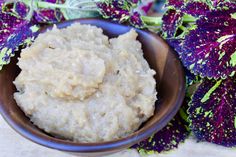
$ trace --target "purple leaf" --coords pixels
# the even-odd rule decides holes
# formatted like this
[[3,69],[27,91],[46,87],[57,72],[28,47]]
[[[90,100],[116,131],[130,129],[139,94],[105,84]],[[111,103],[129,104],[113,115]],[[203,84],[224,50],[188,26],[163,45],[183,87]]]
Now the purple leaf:
[[184,65],[190,70],[196,74],[200,74],[202,76],[212,78],[220,78],[220,77],[224,78],[229,75],[233,75],[236,68],[236,22],[235,13],[231,10],[217,10],[208,12],[206,16],[201,17],[196,23],[197,27],[196,29],[190,31],[188,35],[185,37],[185,41],[181,50],[180,57]]
[[179,26],[182,25],[183,20],[182,22],[183,13],[177,11],[172,9],[168,10],[163,16],[162,19],[163,21],[162,26],[162,30],[164,38],[170,38],[174,37],[176,33]]
[[[201,3],[208,3],[208,5],[214,8],[215,7],[216,7],[222,3],[227,2],[229,2],[229,0],[208,0],[210,1],[204,0],[167,0],[166,6],[169,7],[169,6],[178,10],[182,8],[186,7],[187,2],[188,3],[192,3],[193,5],[193,3],[197,4],[202,5]],[[191,6],[195,8],[198,6]],[[190,5],[189,8],[191,9]],[[201,9],[200,7],[199,9]]]
[[64,18],[61,12],[59,11],[61,10],[55,9],[56,10],[46,9],[40,9],[34,12],[34,19],[39,23],[56,23],[64,20]]
[[200,77],[195,75],[191,73],[188,69],[184,68],[186,77],[186,87],[188,87],[196,83],[200,82],[201,78]]
[[[38,9],[34,11],[34,15],[33,16],[35,21],[39,23],[47,23],[45,24],[56,23],[62,21],[64,21],[65,20],[63,15],[59,9]],[[43,1],[57,4],[60,4],[64,1],[60,0],[43,0]]]
[[221,4],[226,2],[227,3],[231,1],[229,0],[211,0],[213,7],[216,7],[220,5]]
[[189,135],[189,131],[187,117],[186,111],[187,107],[187,103],[188,99],[186,97],[185,102],[185,104],[184,105],[175,117],[168,123],[166,127],[165,127],[161,130],[149,138],[131,147],[136,149],[141,153],[147,154],[154,153],[159,153],[164,151],[168,151],[170,150],[178,147],[179,143],[183,142],[188,136]]
[[99,3],[97,4],[100,9],[100,12],[103,17],[104,18],[109,19],[120,22],[126,21],[129,18],[130,14],[128,9],[121,8],[123,7],[119,5],[121,4],[112,3],[108,3],[104,2],[103,3]]
[[[233,10],[235,13],[236,9],[236,2],[230,2],[226,1],[228,2],[223,2],[218,4],[218,9],[227,10]],[[223,1],[225,0],[221,0]]]
[[1,29],[0,34],[0,43],[4,42],[5,39],[8,38],[9,35],[13,32],[19,27],[21,27],[21,26],[26,24],[27,22],[27,21],[20,19],[19,19],[16,17],[12,15],[11,14],[10,12],[6,13],[2,13],[0,10],[0,31]]
[[130,17],[130,24],[138,28],[141,28],[143,25],[143,21],[141,20],[141,16],[138,12],[134,12]]
[[178,54],[179,56],[184,50],[183,49],[183,45],[184,39],[180,39],[172,38],[168,39],[168,37],[166,40],[168,43]]
[[229,78],[225,80],[218,80],[220,81],[210,80],[206,79],[199,87],[195,93],[190,104],[190,107],[188,111],[190,115],[191,127],[194,134],[199,140],[206,141],[218,144],[225,146],[230,147],[236,146],[236,81],[235,77],[233,78]]
[[97,4],[98,8],[100,9],[100,13],[103,17],[104,18],[108,19],[122,23],[124,22],[128,22],[132,25],[139,28],[142,28],[144,24],[141,18],[141,14],[139,12],[135,11],[134,10],[134,5],[139,1],[131,1],[133,0],[125,1],[126,0],[120,1],[112,0],[110,1],[106,1],[98,3]]
[[204,2],[199,2],[197,1],[195,2],[196,1],[187,3],[185,7],[183,7],[182,12],[189,14],[193,16],[198,17],[202,15],[206,15],[208,11],[209,13],[210,9],[209,5]]
[[25,4],[25,3],[20,2],[16,2],[15,5],[15,10],[17,13],[21,18],[25,18],[27,15],[29,11],[29,7],[26,5]]
[[179,9],[184,6],[186,0],[167,0],[166,5],[167,7],[170,6],[174,7],[175,9]]
[[27,21],[22,19],[19,19],[14,16],[9,12],[6,13],[0,12],[0,60],[0,69],[1,69],[3,65],[8,64],[10,61],[10,57],[14,56],[14,52],[21,46],[29,44],[33,38],[34,38],[37,33],[38,27],[31,24]]

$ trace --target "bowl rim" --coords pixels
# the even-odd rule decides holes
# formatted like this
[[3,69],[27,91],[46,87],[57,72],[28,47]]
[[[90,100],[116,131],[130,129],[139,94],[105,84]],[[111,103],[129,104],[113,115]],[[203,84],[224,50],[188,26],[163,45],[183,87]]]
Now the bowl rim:
[[[127,148],[129,146],[137,143],[149,137],[154,133],[161,130],[176,114],[181,106],[184,99],[185,93],[185,76],[183,68],[181,63],[178,59],[176,65],[182,77],[179,78],[182,86],[179,89],[178,95],[176,96],[177,98],[171,110],[161,118],[157,126],[155,122],[147,129],[137,133],[138,130],[126,137],[111,141],[106,142],[90,143],[78,143],[61,139],[55,137],[51,137],[45,134],[43,136],[34,132],[32,132],[32,128],[26,128],[22,125],[16,122],[9,116],[7,111],[1,106],[3,106],[0,102],[0,112],[2,116],[5,120],[13,129],[24,137],[31,141],[46,147],[63,151],[68,152],[91,153],[118,150],[123,148]],[[72,23],[79,22],[83,23],[84,22],[89,24],[92,21],[99,22],[99,23],[115,25],[121,27],[127,27],[132,28],[139,32],[148,34],[159,40],[168,47],[171,54],[178,58],[177,56],[167,43],[160,37],[154,33],[146,30],[142,30],[134,28],[133,27],[120,24],[102,19],[94,18],[82,18],[80,19],[70,20],[62,22],[56,24],[59,28],[63,27],[68,26],[68,23]],[[48,25],[50,26],[43,27],[40,32],[42,32],[53,27],[53,25]]]

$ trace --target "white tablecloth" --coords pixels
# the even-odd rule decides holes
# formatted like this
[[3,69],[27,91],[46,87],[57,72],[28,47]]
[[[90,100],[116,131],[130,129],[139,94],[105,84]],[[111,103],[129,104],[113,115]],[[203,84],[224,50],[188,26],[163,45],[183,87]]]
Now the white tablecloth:
[[[49,149],[29,141],[22,137],[9,127],[6,123],[2,118],[0,115],[0,157],[75,157],[75,156],[67,154],[54,150]],[[217,146],[213,144],[206,143],[200,142],[202,143],[197,143],[194,139],[190,138],[185,141],[185,143],[181,144],[178,149],[177,149],[165,154],[157,154],[149,156],[150,157],[236,157],[236,149],[230,149],[219,146]],[[109,156],[110,157],[140,157],[140,155],[134,150],[126,150],[126,151],[116,154]]]

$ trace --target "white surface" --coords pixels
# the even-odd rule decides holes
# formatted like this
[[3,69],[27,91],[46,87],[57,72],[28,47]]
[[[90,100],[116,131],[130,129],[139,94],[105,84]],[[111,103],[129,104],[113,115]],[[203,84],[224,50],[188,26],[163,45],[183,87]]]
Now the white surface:
[[[67,154],[54,150],[48,149],[42,146],[33,143],[25,139],[19,135],[7,125],[4,121],[0,115],[0,157],[56,157],[75,157],[75,156]],[[236,157],[236,149],[230,149],[215,145],[201,142],[202,143],[198,143],[193,139],[188,139],[184,143],[180,145],[178,149],[166,154],[159,154],[148,156],[151,157]],[[140,155],[134,150],[128,150],[114,155],[108,156],[111,157],[140,157]]]

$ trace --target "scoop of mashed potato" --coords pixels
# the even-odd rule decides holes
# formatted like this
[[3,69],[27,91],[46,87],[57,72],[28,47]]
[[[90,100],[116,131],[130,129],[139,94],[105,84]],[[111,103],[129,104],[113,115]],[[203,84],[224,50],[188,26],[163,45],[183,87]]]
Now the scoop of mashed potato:
[[151,70],[143,55],[140,42],[136,40],[137,33],[133,30],[116,38],[110,39],[102,33],[102,29],[88,25],[74,24],[66,28],[60,29],[54,28],[46,33],[40,34],[33,44],[29,48],[23,49],[17,65],[21,68],[21,72],[14,82],[18,90],[14,95],[16,102],[35,125],[53,135],[79,142],[95,142],[108,141],[124,137],[137,130],[142,123],[152,116],[154,111],[156,98],[156,83],[154,77],[155,71]]

